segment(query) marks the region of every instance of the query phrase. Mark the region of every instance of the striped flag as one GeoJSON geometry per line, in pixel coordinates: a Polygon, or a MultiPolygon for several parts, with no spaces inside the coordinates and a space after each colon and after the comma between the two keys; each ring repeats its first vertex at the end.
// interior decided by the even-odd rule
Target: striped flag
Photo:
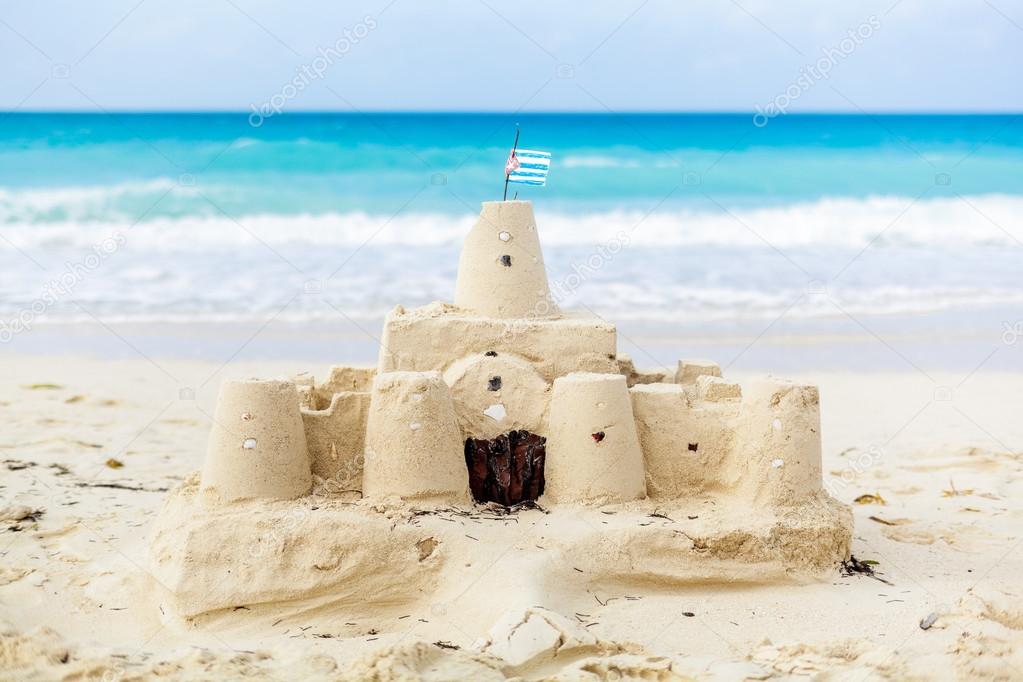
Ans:
{"type": "Polygon", "coordinates": [[[545,185],[550,165],[551,154],[547,152],[521,149],[514,149],[508,159],[505,169],[507,182],[539,186],[545,185]]]}

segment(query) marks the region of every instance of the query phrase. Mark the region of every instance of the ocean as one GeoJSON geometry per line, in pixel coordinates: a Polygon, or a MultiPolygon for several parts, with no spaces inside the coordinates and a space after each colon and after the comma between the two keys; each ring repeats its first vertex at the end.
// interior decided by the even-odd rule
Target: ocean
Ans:
{"type": "Polygon", "coordinates": [[[1023,117],[1007,115],[784,115],[756,122],[747,114],[285,114],[258,120],[244,114],[0,114],[0,335],[32,348],[28,332],[81,322],[111,325],[216,323],[258,326],[271,319],[291,326],[353,324],[370,329],[397,303],[411,306],[452,298],[459,246],[483,201],[501,199],[504,161],[519,124],[522,146],[553,153],[547,187],[512,186],[510,194],[534,202],[548,270],[561,306],[590,308],[636,339],[690,338],[689,347],[712,350],[722,337],[739,350],[762,330],[814,336],[851,333],[877,338],[974,334],[986,342],[1023,328],[1023,117]]]}

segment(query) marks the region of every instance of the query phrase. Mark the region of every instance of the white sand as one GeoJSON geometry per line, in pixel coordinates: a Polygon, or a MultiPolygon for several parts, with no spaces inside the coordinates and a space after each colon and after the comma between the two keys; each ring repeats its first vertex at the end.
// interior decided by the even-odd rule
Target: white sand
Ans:
{"type": "MultiPolygon", "coordinates": [[[[418,679],[476,679],[537,678],[588,679],[645,674],[650,679],[704,677],[765,679],[832,671],[835,679],[892,678],[1023,679],[1023,551],[1020,547],[1023,518],[1023,374],[894,374],[814,374],[792,378],[820,385],[826,486],[845,503],[871,493],[887,503],[855,504],[854,556],[878,562],[879,578],[834,574],[813,584],[740,587],[711,582],[671,592],[638,586],[624,594],[603,592],[574,571],[535,594],[519,595],[551,610],[525,613],[493,632],[484,575],[515,557],[515,543],[537,540],[520,525],[506,555],[472,558],[462,573],[463,589],[416,613],[368,612],[312,604],[303,612],[283,617],[276,606],[257,606],[180,621],[161,614],[158,588],[147,571],[147,532],[170,487],[201,467],[220,379],[288,375],[306,369],[323,376],[323,367],[284,363],[221,367],[203,363],[130,361],[114,362],[7,356],[0,363],[0,412],[4,423],[0,446],[0,679],[160,678],[334,679],[342,672],[353,678],[418,679]],[[490,640],[485,653],[469,650],[474,643],[490,640]],[[934,623],[925,631],[918,624],[930,615],[934,623]]],[[[471,536],[475,521],[457,520],[471,536]]]]}

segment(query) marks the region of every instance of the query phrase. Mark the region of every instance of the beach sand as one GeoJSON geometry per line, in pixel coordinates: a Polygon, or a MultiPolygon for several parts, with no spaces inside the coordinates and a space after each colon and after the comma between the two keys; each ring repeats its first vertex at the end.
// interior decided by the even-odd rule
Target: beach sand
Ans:
{"type": "MultiPolygon", "coordinates": [[[[459,598],[416,613],[351,614],[328,604],[291,613],[263,604],[181,621],[162,609],[160,588],[148,571],[148,533],[168,491],[201,467],[220,381],[226,378],[285,377],[304,370],[323,378],[327,367],[306,362],[239,363],[92,359],[61,356],[4,356],[0,361],[0,493],[0,679],[147,679],[151,678],[352,679],[572,679],[775,679],[829,674],[828,679],[1023,679],[1023,552],[1020,548],[1023,509],[1023,373],[915,372],[802,373],[789,378],[820,385],[825,486],[856,513],[852,555],[874,568],[876,576],[836,570],[809,584],[733,585],[709,582],[672,591],[634,586],[620,594],[586,584],[585,574],[548,588],[542,604],[556,613],[547,629],[564,629],[559,657],[520,668],[470,649],[496,621],[486,602],[502,598],[468,586],[459,598]]],[[[469,558],[478,581],[494,564],[469,558]]],[[[730,378],[746,381],[752,375],[730,372],[730,378]]]]}

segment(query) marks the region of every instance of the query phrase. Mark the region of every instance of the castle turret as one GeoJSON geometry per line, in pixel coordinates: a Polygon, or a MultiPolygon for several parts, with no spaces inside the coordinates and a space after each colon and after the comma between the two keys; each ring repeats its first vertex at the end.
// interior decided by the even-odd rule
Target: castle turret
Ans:
{"type": "Polygon", "coordinates": [[[639,499],[646,495],[643,458],[625,377],[619,374],[575,373],[556,379],[553,384],[546,451],[546,500],[551,503],[574,502],[618,502],[639,499]]]}
{"type": "Polygon", "coordinates": [[[525,201],[484,202],[478,221],[467,236],[460,257],[455,297],[455,305],[480,315],[495,318],[544,318],[557,316],[560,312],[551,297],[531,202],[525,201]]]}
{"type": "Polygon", "coordinates": [[[469,501],[469,482],[463,454],[463,444],[450,391],[439,372],[392,372],[375,375],[366,432],[366,454],[363,478],[363,492],[365,497],[379,498],[393,496],[424,502],[465,503],[469,501]]]}
{"type": "Polygon", "coordinates": [[[310,462],[296,387],[292,381],[268,380],[247,380],[243,381],[225,381],[221,386],[208,445],[208,450],[201,476],[201,489],[204,501],[214,503],[245,499],[288,499],[300,497],[309,493],[312,483],[310,462]]]}
{"type": "Polygon", "coordinates": [[[769,377],[751,383],[747,395],[743,396],[743,414],[739,432],[743,446],[739,453],[746,470],[742,477],[745,498],[774,505],[789,505],[802,502],[822,489],[822,480],[819,391],[817,387],[769,377]]]}

